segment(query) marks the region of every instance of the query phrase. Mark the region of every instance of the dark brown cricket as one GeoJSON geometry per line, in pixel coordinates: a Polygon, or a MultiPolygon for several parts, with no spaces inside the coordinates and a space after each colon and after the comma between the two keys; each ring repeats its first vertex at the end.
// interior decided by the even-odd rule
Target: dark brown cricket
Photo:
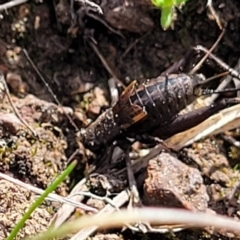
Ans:
{"type": "Polygon", "coordinates": [[[121,137],[129,137],[144,141],[148,138],[152,139],[156,137],[163,140],[195,126],[205,120],[212,115],[230,105],[236,104],[240,102],[238,98],[224,98],[216,102],[209,106],[201,108],[182,115],[178,114],[203,93],[202,84],[204,83],[205,77],[201,74],[194,74],[190,75],[182,73],[180,74],[172,74],[165,76],[160,76],[146,81],[137,87],[136,81],[133,81],[123,92],[115,105],[107,110],[101,115],[81,133],[82,141],[85,147],[93,151],[99,150],[121,137]]]}
{"type": "Polygon", "coordinates": [[[160,128],[165,125],[171,123],[176,118],[177,114],[196,99],[201,93],[201,83],[204,79],[203,75],[199,74],[194,75],[180,74],[172,74],[166,77],[160,76],[160,77],[148,80],[138,87],[136,81],[132,82],[124,91],[115,105],[107,110],[101,115],[81,133],[83,143],[88,148],[93,151],[97,150],[102,147],[110,143],[117,137],[122,134],[126,136],[131,136],[135,134],[139,134],[146,133],[156,128],[160,128]]]}

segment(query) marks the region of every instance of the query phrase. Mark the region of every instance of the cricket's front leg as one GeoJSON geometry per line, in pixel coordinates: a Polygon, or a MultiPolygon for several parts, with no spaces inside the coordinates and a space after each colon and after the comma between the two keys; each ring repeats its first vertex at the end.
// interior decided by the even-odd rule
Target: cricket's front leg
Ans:
{"type": "Polygon", "coordinates": [[[157,137],[163,140],[164,140],[176,134],[187,130],[193,127],[194,127],[204,121],[211,116],[230,105],[234,105],[240,103],[240,98],[225,98],[216,102],[209,106],[198,109],[193,111],[186,114],[177,116],[171,123],[165,125],[160,128],[158,128],[154,129],[151,133],[149,133],[150,136],[157,137]]]}

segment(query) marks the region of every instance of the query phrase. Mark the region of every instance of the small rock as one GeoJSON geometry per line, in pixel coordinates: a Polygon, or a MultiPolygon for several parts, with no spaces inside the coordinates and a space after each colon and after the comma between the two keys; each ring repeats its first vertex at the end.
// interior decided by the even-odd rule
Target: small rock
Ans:
{"type": "Polygon", "coordinates": [[[139,33],[144,33],[146,32],[154,26],[154,23],[146,11],[147,10],[151,9],[152,6],[150,1],[146,0],[142,1],[142,4],[137,1],[132,0],[130,1],[125,1],[127,0],[121,1],[111,0],[106,2],[108,3],[106,4],[102,4],[101,7],[103,10],[103,17],[106,22],[116,29],[125,30],[132,32],[139,33]],[[145,7],[141,9],[141,4],[145,7]]]}
{"type": "Polygon", "coordinates": [[[219,170],[217,170],[213,172],[210,177],[211,179],[212,180],[216,182],[220,182],[224,184],[226,186],[229,182],[230,184],[231,180],[228,175],[223,172],[219,170]]]}
{"type": "Polygon", "coordinates": [[[193,168],[186,165],[174,157],[167,153],[161,153],[159,156],[149,161],[149,164],[147,170],[147,177],[144,184],[144,203],[148,205],[158,206],[175,207],[179,207],[188,209],[194,211],[204,212],[208,206],[209,197],[206,190],[201,174],[198,169],[193,168]]]}

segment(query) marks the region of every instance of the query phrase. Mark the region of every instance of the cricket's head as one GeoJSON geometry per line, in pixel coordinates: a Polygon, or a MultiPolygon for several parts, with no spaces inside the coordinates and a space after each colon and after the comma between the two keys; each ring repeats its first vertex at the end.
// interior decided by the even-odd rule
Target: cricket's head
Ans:
{"type": "Polygon", "coordinates": [[[199,96],[201,96],[203,92],[203,84],[207,83],[206,82],[206,79],[204,75],[202,74],[195,74],[191,76],[191,77],[193,84],[193,89],[194,95],[199,96]]]}

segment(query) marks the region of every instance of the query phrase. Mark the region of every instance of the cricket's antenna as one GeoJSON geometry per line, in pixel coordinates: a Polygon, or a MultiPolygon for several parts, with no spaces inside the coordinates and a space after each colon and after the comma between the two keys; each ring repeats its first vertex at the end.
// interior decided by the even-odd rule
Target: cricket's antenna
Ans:
{"type": "Polygon", "coordinates": [[[229,72],[227,71],[222,73],[221,73],[208,78],[199,83],[201,85],[203,85],[213,80],[218,78],[223,77],[229,74],[229,72]]]}
{"type": "Polygon", "coordinates": [[[202,94],[203,95],[219,94],[222,93],[235,92],[240,91],[240,88],[228,88],[230,89],[219,90],[207,89],[203,89],[202,94]]]}

